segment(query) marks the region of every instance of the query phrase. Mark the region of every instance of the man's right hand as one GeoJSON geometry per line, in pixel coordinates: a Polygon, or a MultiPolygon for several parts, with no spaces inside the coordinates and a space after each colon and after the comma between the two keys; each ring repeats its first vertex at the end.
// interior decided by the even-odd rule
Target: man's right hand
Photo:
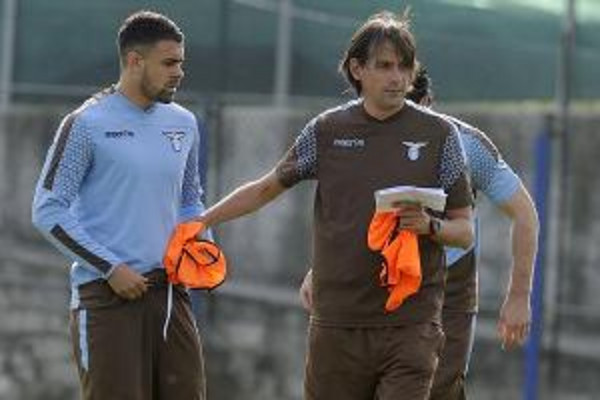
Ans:
{"type": "Polygon", "coordinates": [[[125,264],[117,265],[107,281],[114,292],[121,297],[128,300],[134,300],[141,297],[148,289],[148,279],[132,269],[125,264]]]}

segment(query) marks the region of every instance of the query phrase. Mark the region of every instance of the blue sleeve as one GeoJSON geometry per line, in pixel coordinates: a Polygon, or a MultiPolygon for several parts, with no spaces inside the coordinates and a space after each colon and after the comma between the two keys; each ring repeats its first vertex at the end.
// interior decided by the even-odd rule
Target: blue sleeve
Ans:
{"type": "Polygon", "coordinates": [[[450,130],[443,145],[439,167],[439,185],[447,193],[446,210],[466,207],[472,205],[472,196],[470,183],[468,178],[467,167],[464,148],[458,130],[454,125],[449,123],[450,130]]]}
{"type": "Polygon", "coordinates": [[[491,141],[484,136],[467,134],[463,136],[472,182],[474,189],[482,192],[496,205],[500,204],[508,200],[518,189],[521,183],[520,179],[512,169],[503,159],[491,141]]]}
{"type": "MultiPolygon", "coordinates": [[[[204,122],[199,118],[198,123],[199,140],[198,159],[198,170],[200,182],[200,186],[203,188],[206,188],[206,184],[208,161],[208,134],[206,126],[204,122]]],[[[200,200],[205,201],[205,194],[204,192],[200,200]]]]}
{"type": "MultiPolygon", "coordinates": [[[[198,170],[201,188],[206,188],[206,182],[208,163],[208,132],[204,121],[198,120],[199,141],[198,158],[198,170]]],[[[206,192],[202,190],[200,207],[201,207],[200,211],[201,215],[205,210],[206,192]]],[[[212,230],[210,228],[202,234],[204,238],[209,240],[214,241],[214,236],[212,230]]]]}
{"type": "Polygon", "coordinates": [[[195,132],[192,145],[187,158],[182,185],[181,206],[179,217],[180,221],[185,221],[191,219],[200,215],[203,209],[202,201],[201,200],[203,193],[200,181],[198,167],[200,134],[196,128],[194,131],[195,132]]]}
{"type": "Polygon", "coordinates": [[[85,182],[86,176],[93,163],[93,144],[89,132],[81,118],[77,118],[76,114],[71,114],[64,119],[57,132],[53,143],[48,151],[45,163],[35,191],[32,207],[32,219],[33,223],[47,239],[69,258],[90,269],[99,272],[105,277],[109,276],[114,267],[122,262],[116,255],[90,237],[80,224],[73,212],[73,206],[77,200],[80,188],[85,182]]]}

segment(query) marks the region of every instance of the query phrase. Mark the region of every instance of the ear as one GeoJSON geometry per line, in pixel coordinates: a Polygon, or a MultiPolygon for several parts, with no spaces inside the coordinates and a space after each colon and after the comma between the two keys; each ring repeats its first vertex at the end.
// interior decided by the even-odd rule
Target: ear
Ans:
{"type": "Polygon", "coordinates": [[[125,64],[126,68],[131,69],[129,70],[134,70],[138,69],[141,65],[143,65],[144,60],[142,55],[137,51],[133,50],[130,50],[126,55],[125,64]]]}
{"type": "Polygon", "coordinates": [[[357,81],[361,81],[362,77],[363,70],[363,66],[362,66],[357,58],[351,58],[349,64],[349,70],[353,78],[357,81]]]}

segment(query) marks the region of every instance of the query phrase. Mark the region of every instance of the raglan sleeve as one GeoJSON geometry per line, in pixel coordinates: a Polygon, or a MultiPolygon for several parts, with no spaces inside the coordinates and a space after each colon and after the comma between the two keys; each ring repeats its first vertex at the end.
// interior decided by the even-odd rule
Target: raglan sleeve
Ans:
{"type": "Polygon", "coordinates": [[[316,179],[317,171],[317,120],[313,119],[303,128],[295,140],[294,143],[288,150],[284,156],[278,163],[276,167],[276,174],[279,181],[284,187],[290,188],[303,180],[316,179]]]}
{"type": "Polygon", "coordinates": [[[504,160],[497,148],[491,140],[481,132],[468,132],[464,137],[464,142],[470,167],[473,188],[480,191],[496,205],[504,203],[515,194],[521,184],[521,180],[511,167],[504,160]]]}
{"type": "Polygon", "coordinates": [[[192,144],[187,156],[182,183],[181,192],[181,204],[179,216],[180,221],[185,221],[191,219],[200,215],[204,208],[201,200],[203,195],[203,190],[200,181],[199,161],[201,148],[200,147],[200,132],[196,125],[194,125],[192,139],[192,144]]]}
{"type": "Polygon", "coordinates": [[[83,118],[76,113],[67,116],[61,123],[57,131],[53,142],[49,149],[35,190],[32,207],[32,221],[35,227],[61,252],[69,258],[87,268],[97,272],[106,278],[111,274],[114,268],[123,262],[115,254],[92,238],[81,225],[72,211],[72,207],[78,197],[80,189],[83,184],[94,161],[94,145],[91,138],[90,131],[83,118]]]}

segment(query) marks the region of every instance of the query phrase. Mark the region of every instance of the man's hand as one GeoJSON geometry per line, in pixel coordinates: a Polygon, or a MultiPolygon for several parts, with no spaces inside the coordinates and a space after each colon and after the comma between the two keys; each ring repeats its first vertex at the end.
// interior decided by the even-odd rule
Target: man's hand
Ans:
{"type": "Polygon", "coordinates": [[[517,293],[509,292],[506,297],[501,309],[498,323],[497,330],[503,349],[511,349],[524,343],[529,333],[531,320],[530,297],[528,293],[517,293]]]}
{"type": "Polygon", "coordinates": [[[108,283],[114,292],[121,297],[128,300],[134,300],[141,297],[148,289],[148,279],[133,270],[125,264],[121,264],[116,267],[108,279],[108,283]]]}
{"type": "Polygon", "coordinates": [[[426,235],[430,233],[430,228],[429,226],[431,217],[427,213],[421,205],[414,203],[399,202],[394,204],[396,208],[396,212],[399,218],[399,224],[398,229],[403,230],[408,230],[419,235],[426,235]]]}
{"type": "Polygon", "coordinates": [[[312,269],[309,269],[303,280],[303,281],[299,290],[299,294],[301,302],[304,308],[310,313],[312,312],[312,269]]]}

